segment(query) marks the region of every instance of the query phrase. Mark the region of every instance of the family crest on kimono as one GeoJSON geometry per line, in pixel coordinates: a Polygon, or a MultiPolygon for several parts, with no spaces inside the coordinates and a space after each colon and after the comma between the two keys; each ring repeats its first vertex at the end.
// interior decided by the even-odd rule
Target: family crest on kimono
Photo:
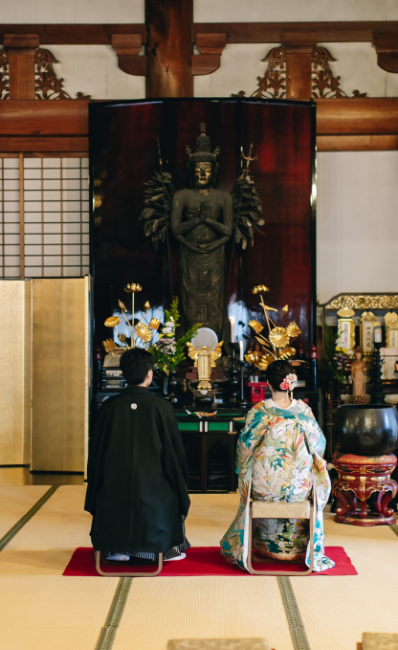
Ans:
{"type": "MultiPolygon", "coordinates": [[[[331,485],[323,454],[325,450],[326,440],[309,406],[300,400],[290,399],[288,391],[291,395],[297,377],[293,373],[293,367],[286,361],[276,360],[267,369],[267,378],[273,398],[258,403],[248,414],[246,424],[239,437],[236,454],[236,471],[239,475],[240,504],[236,517],[221,541],[221,553],[227,560],[243,569],[248,570],[249,528],[249,514],[250,500],[298,502],[308,498],[315,480],[318,508],[315,532],[314,557],[314,571],[318,572],[332,568],[335,563],[324,555],[323,509],[329,497],[331,485]]],[[[253,519],[253,551],[260,558],[271,558],[287,561],[303,560],[310,567],[309,520],[289,519],[253,519]]]]}

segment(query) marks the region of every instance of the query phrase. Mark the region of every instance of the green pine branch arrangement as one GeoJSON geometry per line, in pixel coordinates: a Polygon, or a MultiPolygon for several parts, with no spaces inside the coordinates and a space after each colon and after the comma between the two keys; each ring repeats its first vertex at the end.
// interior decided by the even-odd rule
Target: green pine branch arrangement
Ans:
{"type": "Polygon", "coordinates": [[[176,330],[180,322],[179,303],[178,298],[174,297],[169,310],[165,310],[165,322],[159,335],[157,342],[150,346],[149,350],[156,359],[156,364],[160,370],[164,372],[168,375],[170,371],[175,370],[180,363],[186,358],[185,350],[186,344],[192,340],[201,326],[201,324],[197,324],[188,330],[185,335],[177,339],[176,336],[176,330]]]}

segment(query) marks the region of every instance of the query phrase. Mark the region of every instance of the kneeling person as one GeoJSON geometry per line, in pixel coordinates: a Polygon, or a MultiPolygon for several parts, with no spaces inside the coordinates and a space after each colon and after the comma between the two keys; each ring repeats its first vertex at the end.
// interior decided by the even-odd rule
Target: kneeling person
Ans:
{"type": "Polygon", "coordinates": [[[160,398],[152,395],[148,388],[152,381],[154,360],[152,355],[144,349],[135,348],[127,351],[122,355],[120,365],[128,386],[119,395],[109,398],[101,407],[93,434],[90,439],[88,466],[88,484],[85,509],[93,515],[92,527],[90,533],[94,549],[105,552],[109,559],[128,560],[130,556],[155,559],[158,553],[164,552],[164,559],[182,559],[186,555],[182,552],[189,546],[184,534],[184,520],[188,513],[190,502],[187,490],[188,475],[186,458],[179,430],[171,404],[160,398]]]}

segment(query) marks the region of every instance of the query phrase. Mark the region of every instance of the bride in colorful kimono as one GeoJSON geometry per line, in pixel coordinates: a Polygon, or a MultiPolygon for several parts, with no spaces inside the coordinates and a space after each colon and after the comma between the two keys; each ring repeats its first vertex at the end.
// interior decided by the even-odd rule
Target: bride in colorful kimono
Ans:
{"type": "MultiPolygon", "coordinates": [[[[305,500],[311,491],[313,479],[316,483],[318,510],[315,534],[314,557],[314,571],[319,572],[333,567],[335,563],[324,555],[323,509],[330,493],[330,481],[323,455],[326,443],[325,438],[309,406],[300,400],[290,399],[297,377],[293,373],[293,367],[286,361],[276,360],[268,367],[267,378],[273,397],[259,403],[248,413],[246,425],[239,436],[236,455],[236,471],[239,475],[240,505],[235,519],[221,541],[221,554],[230,562],[247,570],[248,542],[248,516],[250,500],[295,502],[305,500]]],[[[309,521],[294,519],[253,519],[253,548],[257,556],[287,561],[304,560],[310,567],[309,521]]]]}

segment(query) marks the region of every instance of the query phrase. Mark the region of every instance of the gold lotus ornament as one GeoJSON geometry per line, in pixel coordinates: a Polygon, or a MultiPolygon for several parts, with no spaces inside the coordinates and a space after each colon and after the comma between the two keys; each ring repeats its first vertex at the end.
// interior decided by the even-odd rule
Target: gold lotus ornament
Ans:
{"type": "Polygon", "coordinates": [[[111,328],[115,327],[121,323],[121,319],[120,318],[116,316],[112,316],[112,317],[107,318],[104,324],[106,325],[104,326],[111,328]]]}
{"type": "Polygon", "coordinates": [[[132,323],[133,324],[129,325],[131,332],[131,342],[132,348],[135,348],[136,343],[135,338],[136,332],[134,324],[135,304],[135,293],[142,291],[142,286],[137,283],[128,283],[124,289],[124,291],[131,294],[132,302],[132,323]]]}
{"type": "Polygon", "coordinates": [[[143,323],[140,323],[136,326],[135,331],[136,333],[139,338],[146,343],[147,343],[151,340],[152,336],[153,335],[151,330],[147,325],[143,323]]]}
{"type": "Polygon", "coordinates": [[[283,348],[287,346],[289,342],[289,335],[284,327],[275,327],[270,331],[269,338],[269,342],[277,348],[283,348]]]}
{"type": "Polygon", "coordinates": [[[150,301],[146,301],[144,304],[145,313],[146,312],[151,308],[151,307],[150,303],[148,302],[150,301]]]}
{"type": "Polygon", "coordinates": [[[123,302],[120,300],[118,300],[119,307],[120,307],[123,312],[126,311],[127,311],[127,309],[123,302]]]}
{"type": "Polygon", "coordinates": [[[255,294],[260,294],[268,292],[270,290],[264,285],[258,285],[254,287],[253,286],[252,293],[255,294]]]}
{"type": "Polygon", "coordinates": [[[136,283],[130,283],[132,284],[127,284],[125,288],[124,289],[125,292],[130,293],[135,293],[140,292],[142,291],[142,287],[140,284],[136,283]]]}
{"type": "Polygon", "coordinates": [[[109,353],[116,348],[117,348],[117,346],[112,339],[108,339],[104,341],[103,340],[102,344],[107,354],[109,353]]]}
{"type": "MultiPolygon", "coordinates": [[[[263,285],[258,285],[252,289],[252,294],[260,294],[260,304],[263,310],[268,330],[268,338],[263,331],[264,327],[255,320],[250,321],[249,326],[255,331],[255,338],[260,344],[263,350],[258,354],[253,352],[249,353],[245,356],[246,361],[253,364],[257,368],[265,371],[275,359],[288,359],[295,355],[296,351],[293,347],[289,346],[290,340],[295,338],[302,332],[294,321],[290,322],[286,328],[281,325],[278,326],[271,317],[270,312],[278,312],[278,309],[272,307],[265,304],[262,294],[269,289],[263,285]]],[[[288,303],[282,307],[281,324],[285,315],[289,310],[288,303]]]]}
{"type": "Polygon", "coordinates": [[[280,351],[280,359],[284,359],[285,360],[295,355],[296,351],[295,348],[291,347],[288,347],[281,350],[280,351]]]}
{"type": "Polygon", "coordinates": [[[126,340],[126,334],[122,333],[121,332],[118,336],[118,340],[122,342],[125,342],[126,340]]]}
{"type": "Polygon", "coordinates": [[[298,325],[293,321],[287,326],[286,331],[290,339],[291,338],[296,338],[301,333],[301,329],[298,326],[298,325]]]}
{"type": "Polygon", "coordinates": [[[275,360],[273,356],[269,355],[263,355],[261,358],[259,363],[257,367],[261,370],[267,370],[267,369],[271,363],[275,360]]]}
{"type": "Polygon", "coordinates": [[[149,324],[149,328],[150,328],[157,331],[158,330],[161,323],[160,319],[152,318],[149,324]]]}
{"type": "Polygon", "coordinates": [[[264,328],[264,326],[259,323],[259,322],[255,320],[251,320],[248,324],[256,333],[257,334],[259,334],[264,328]]]}
{"type": "Polygon", "coordinates": [[[245,356],[245,360],[250,364],[252,364],[256,366],[260,360],[261,357],[257,351],[250,351],[252,352],[248,352],[245,356]]]}

